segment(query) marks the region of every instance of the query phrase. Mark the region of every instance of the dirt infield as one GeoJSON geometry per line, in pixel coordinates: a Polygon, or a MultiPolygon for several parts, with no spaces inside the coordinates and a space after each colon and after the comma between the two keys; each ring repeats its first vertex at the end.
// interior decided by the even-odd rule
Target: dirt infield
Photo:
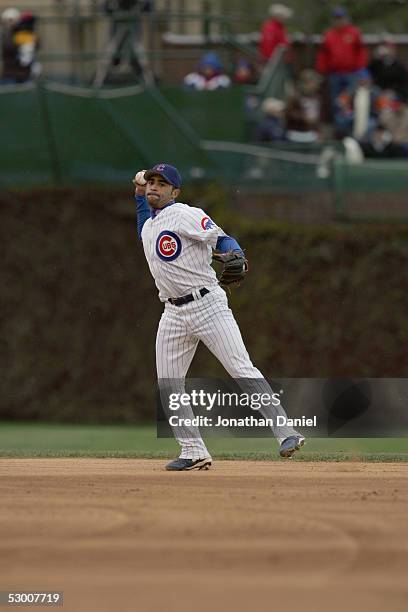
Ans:
{"type": "Polygon", "coordinates": [[[64,610],[75,612],[139,611],[144,612],[194,612],[290,610],[338,612],[360,610],[402,612],[408,609],[408,585],[405,577],[408,564],[408,464],[268,462],[217,462],[209,472],[166,473],[160,460],[98,459],[0,459],[0,506],[0,590],[64,590],[64,610]]]}

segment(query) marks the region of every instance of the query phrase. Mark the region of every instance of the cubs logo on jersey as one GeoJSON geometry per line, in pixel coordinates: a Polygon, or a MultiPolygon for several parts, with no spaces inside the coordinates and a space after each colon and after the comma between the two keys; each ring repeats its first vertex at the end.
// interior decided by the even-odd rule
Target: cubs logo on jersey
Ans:
{"type": "Polygon", "coordinates": [[[176,259],[180,254],[182,249],[181,241],[178,235],[171,231],[167,230],[161,232],[157,238],[156,243],[156,253],[162,261],[172,261],[176,259]]]}
{"type": "Polygon", "coordinates": [[[213,221],[210,218],[206,216],[207,217],[203,217],[201,221],[201,226],[204,230],[208,230],[215,226],[214,225],[213,221]]]}

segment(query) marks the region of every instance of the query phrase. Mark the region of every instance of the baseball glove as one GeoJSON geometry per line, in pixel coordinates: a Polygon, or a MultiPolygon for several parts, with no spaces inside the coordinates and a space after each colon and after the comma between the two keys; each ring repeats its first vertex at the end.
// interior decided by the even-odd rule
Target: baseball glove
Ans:
{"type": "Polygon", "coordinates": [[[229,251],[225,253],[219,253],[215,252],[213,255],[213,260],[223,264],[223,268],[219,280],[219,285],[226,286],[234,285],[239,286],[242,281],[243,281],[248,270],[248,262],[242,252],[238,251],[229,251]]]}

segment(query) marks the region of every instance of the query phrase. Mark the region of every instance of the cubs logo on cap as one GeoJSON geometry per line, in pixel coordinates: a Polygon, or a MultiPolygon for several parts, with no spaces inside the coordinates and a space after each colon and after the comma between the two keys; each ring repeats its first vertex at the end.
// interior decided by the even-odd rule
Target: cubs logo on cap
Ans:
{"type": "Polygon", "coordinates": [[[146,171],[144,175],[145,180],[149,180],[152,176],[158,175],[162,177],[165,181],[172,185],[176,188],[180,188],[182,184],[182,180],[179,171],[175,167],[168,164],[163,163],[159,163],[152,168],[146,171]]]}
{"type": "Polygon", "coordinates": [[[178,235],[171,231],[166,230],[161,232],[157,238],[156,243],[156,253],[162,261],[172,261],[176,259],[180,254],[182,249],[181,241],[178,235]]]}
{"type": "Polygon", "coordinates": [[[215,224],[214,223],[210,218],[206,216],[201,219],[201,225],[202,229],[207,230],[208,230],[214,227],[215,224]]]}

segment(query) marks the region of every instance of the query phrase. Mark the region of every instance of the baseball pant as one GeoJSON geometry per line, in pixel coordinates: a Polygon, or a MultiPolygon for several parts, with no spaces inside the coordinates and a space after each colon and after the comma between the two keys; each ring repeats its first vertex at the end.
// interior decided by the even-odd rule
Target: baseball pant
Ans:
{"type": "MultiPolygon", "coordinates": [[[[156,360],[158,381],[171,380],[172,387],[171,392],[183,393],[184,389],[184,380],[197,348],[199,341],[203,342],[221,363],[231,377],[235,379],[255,379],[251,392],[266,393],[272,396],[273,391],[258,369],[253,366],[243,341],[239,328],[229,307],[225,292],[218,285],[202,298],[178,307],[167,302],[159,324],[156,342],[156,360]]],[[[199,459],[210,456],[198,429],[195,427],[173,428],[175,436],[181,447],[181,458],[199,459]]],[[[259,409],[263,417],[275,420],[277,415],[287,416],[281,405],[275,406],[271,405],[259,409]]],[[[271,428],[279,443],[289,436],[300,435],[293,428],[285,426],[271,428]]],[[[191,406],[186,406],[183,411],[183,417],[190,418],[194,416],[191,406]]],[[[248,391],[247,383],[244,390],[248,391]]]]}

